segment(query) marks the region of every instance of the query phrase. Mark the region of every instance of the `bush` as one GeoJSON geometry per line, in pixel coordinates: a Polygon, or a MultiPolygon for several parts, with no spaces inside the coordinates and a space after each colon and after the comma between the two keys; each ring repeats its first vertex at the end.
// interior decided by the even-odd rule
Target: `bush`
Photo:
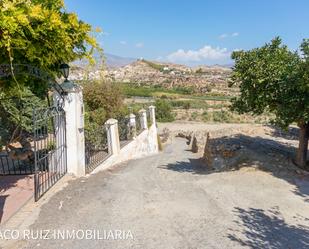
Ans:
{"type": "Polygon", "coordinates": [[[183,106],[185,108],[183,109],[189,110],[191,106],[191,104],[188,100],[187,102],[185,102],[183,106]]]}
{"type": "Polygon", "coordinates": [[[190,95],[195,93],[195,89],[192,87],[176,87],[170,90],[173,91],[176,93],[187,95],[190,95]]]}
{"type": "Polygon", "coordinates": [[[102,126],[108,118],[115,118],[123,113],[125,109],[123,102],[122,92],[119,86],[115,84],[107,82],[95,82],[90,81],[83,83],[83,89],[85,108],[85,128],[94,128],[94,126],[102,126]]]}
{"type": "Polygon", "coordinates": [[[226,111],[222,111],[224,110],[220,111],[214,111],[213,114],[213,120],[216,122],[231,122],[232,120],[231,121],[232,117],[232,114],[230,112],[226,111]]]}
{"type": "Polygon", "coordinates": [[[7,84],[5,84],[0,81],[0,152],[2,147],[8,143],[20,141],[24,137],[26,137],[33,132],[33,109],[34,107],[38,109],[47,107],[47,102],[35,95],[27,88],[23,86],[20,90],[16,87],[9,87],[5,88],[7,84]]]}
{"type": "Polygon", "coordinates": [[[175,120],[175,117],[173,113],[172,112],[172,107],[168,101],[160,99],[161,100],[156,100],[155,104],[156,108],[156,117],[159,122],[170,122],[175,120]]]}
{"type": "Polygon", "coordinates": [[[177,108],[184,108],[184,107],[188,101],[180,100],[172,100],[168,103],[170,103],[172,107],[177,108]]]}
{"type": "Polygon", "coordinates": [[[158,87],[152,88],[144,86],[138,86],[138,84],[136,83],[119,83],[120,86],[123,93],[128,97],[133,97],[137,96],[142,97],[151,97],[153,93],[153,91],[158,87]]]}
{"type": "Polygon", "coordinates": [[[85,100],[86,107],[88,111],[96,111],[103,108],[107,118],[114,117],[118,113],[120,109],[124,107],[122,94],[121,89],[117,84],[106,82],[88,82],[83,84],[84,102],[85,100]]]}
{"type": "Polygon", "coordinates": [[[191,120],[196,120],[198,116],[198,113],[197,112],[193,112],[191,115],[191,120]]]}
{"type": "Polygon", "coordinates": [[[211,116],[208,112],[204,111],[206,112],[203,112],[202,116],[202,120],[205,122],[207,122],[211,120],[211,116]]]}

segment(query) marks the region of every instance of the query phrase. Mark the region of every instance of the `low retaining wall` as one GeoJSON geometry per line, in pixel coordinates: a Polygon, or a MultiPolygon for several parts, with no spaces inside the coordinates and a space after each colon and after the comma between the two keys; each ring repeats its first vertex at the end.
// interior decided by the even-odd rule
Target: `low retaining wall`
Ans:
{"type": "Polygon", "coordinates": [[[112,166],[129,160],[136,159],[158,153],[157,129],[155,123],[149,127],[150,128],[145,130],[135,138],[129,143],[123,147],[117,155],[112,155],[109,157],[90,174],[93,174],[111,167],[112,166]]]}

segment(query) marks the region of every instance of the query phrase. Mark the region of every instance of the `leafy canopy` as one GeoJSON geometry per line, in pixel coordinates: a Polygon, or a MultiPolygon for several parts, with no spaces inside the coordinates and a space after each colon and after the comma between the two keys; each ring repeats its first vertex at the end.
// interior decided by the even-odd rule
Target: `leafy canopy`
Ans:
{"type": "Polygon", "coordinates": [[[230,85],[238,84],[240,88],[240,96],[232,99],[232,109],[242,113],[248,112],[257,115],[262,114],[265,110],[275,114],[275,123],[285,129],[291,123],[295,122],[301,125],[309,123],[309,39],[305,39],[302,43],[299,51],[290,51],[287,46],[283,45],[280,38],[276,38],[261,48],[257,48],[247,51],[241,51],[233,52],[232,57],[235,61],[235,64],[230,85]]]}
{"type": "Polygon", "coordinates": [[[172,107],[170,103],[167,100],[161,99],[157,100],[156,100],[155,104],[156,108],[156,117],[159,122],[171,122],[175,120],[175,117],[172,111],[172,107]]]}
{"type": "Polygon", "coordinates": [[[59,64],[63,62],[69,62],[79,58],[87,57],[91,59],[92,48],[99,47],[93,37],[89,35],[92,30],[90,25],[80,21],[75,13],[67,13],[64,8],[64,4],[63,0],[1,0],[0,5],[1,10],[0,15],[0,63],[7,63],[11,61],[15,63],[27,63],[35,65],[51,72],[57,72],[59,64]]]}
{"type": "MultiPolygon", "coordinates": [[[[10,64],[12,73],[14,70],[13,64],[29,64],[37,67],[49,73],[55,78],[58,73],[60,64],[64,62],[68,63],[77,59],[87,58],[92,62],[92,54],[94,49],[100,49],[93,36],[94,32],[90,25],[81,21],[75,13],[68,13],[65,8],[63,0],[0,0],[0,64],[10,64]]],[[[25,74],[0,80],[0,120],[1,124],[0,143],[10,134],[14,133],[17,129],[29,131],[31,123],[32,107],[37,107],[44,104],[43,98],[47,95],[47,82],[29,76],[25,74]]]]}

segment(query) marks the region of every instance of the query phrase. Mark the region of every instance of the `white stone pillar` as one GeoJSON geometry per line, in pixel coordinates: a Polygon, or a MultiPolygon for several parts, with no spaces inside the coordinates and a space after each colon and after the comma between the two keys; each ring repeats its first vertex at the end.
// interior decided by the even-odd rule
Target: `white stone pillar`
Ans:
{"type": "Polygon", "coordinates": [[[147,120],[147,114],[145,109],[141,109],[139,112],[141,125],[142,130],[144,130],[148,129],[147,120]]]}
{"type": "Polygon", "coordinates": [[[62,97],[65,99],[62,101],[58,94],[54,93],[54,103],[59,105],[59,101],[62,102],[63,108],[65,112],[66,118],[66,136],[67,158],[67,169],[68,173],[74,174],[76,176],[85,176],[85,149],[84,126],[84,110],[82,90],[78,85],[72,83],[70,89],[66,89],[67,95],[62,97]]]}
{"type": "Polygon", "coordinates": [[[151,123],[152,124],[156,125],[155,110],[156,107],[154,106],[149,106],[149,112],[150,116],[149,114],[151,123]]]}
{"type": "Polygon", "coordinates": [[[120,144],[118,126],[118,121],[115,119],[108,119],[105,124],[107,132],[108,146],[108,150],[109,154],[114,155],[118,155],[120,151],[120,144]]]}
{"type": "Polygon", "coordinates": [[[130,114],[129,117],[129,122],[130,134],[131,138],[135,138],[136,136],[136,116],[134,114],[130,114]]]}

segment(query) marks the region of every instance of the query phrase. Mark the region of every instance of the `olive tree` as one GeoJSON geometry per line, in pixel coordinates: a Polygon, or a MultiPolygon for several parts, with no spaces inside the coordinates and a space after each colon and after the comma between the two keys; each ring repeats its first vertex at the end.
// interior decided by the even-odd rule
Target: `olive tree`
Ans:
{"type": "Polygon", "coordinates": [[[231,80],[231,85],[238,84],[240,88],[240,95],[232,100],[232,109],[241,113],[251,113],[255,115],[259,115],[266,111],[275,115],[274,122],[282,128],[287,128],[291,123],[296,123],[300,129],[299,142],[299,148],[294,162],[301,167],[306,168],[309,132],[309,39],[304,39],[300,47],[299,51],[290,51],[287,46],[283,45],[281,39],[277,37],[264,46],[247,51],[234,51],[231,58],[235,60],[235,64],[231,80]]]}

